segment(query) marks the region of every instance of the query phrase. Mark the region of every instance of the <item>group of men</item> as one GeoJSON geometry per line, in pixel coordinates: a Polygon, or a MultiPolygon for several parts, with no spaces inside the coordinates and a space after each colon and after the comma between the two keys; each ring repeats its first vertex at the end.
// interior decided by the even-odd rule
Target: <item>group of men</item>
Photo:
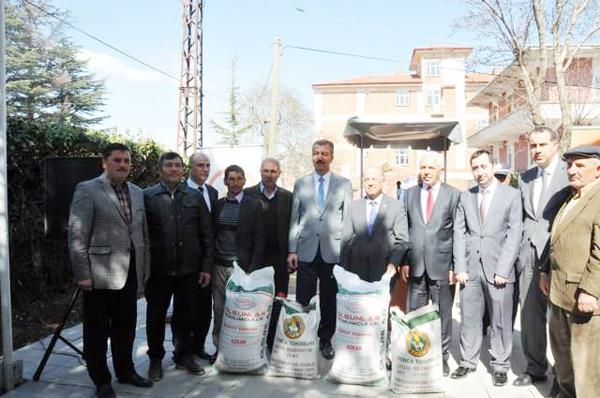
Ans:
{"type": "MultiPolygon", "coordinates": [[[[585,349],[600,337],[600,244],[600,150],[596,147],[578,148],[559,156],[557,132],[541,127],[530,134],[531,159],[537,164],[519,178],[519,190],[498,182],[491,152],[479,149],[469,159],[476,186],[462,193],[441,181],[443,158],[435,152],[423,153],[419,163],[419,185],[405,191],[402,201],[383,195],[383,170],[369,167],[363,175],[366,196],[353,202],[351,181],[330,171],[335,146],[328,140],[318,140],[311,145],[314,172],[297,180],[292,193],[276,184],[282,168],[276,159],[266,158],[261,165],[261,183],[245,189],[245,171],[233,164],[223,172],[228,195],[218,200],[216,190],[207,184],[211,160],[200,152],[189,159],[189,177],[185,181],[183,158],[171,151],[160,156],[160,182],[144,190],[125,181],[131,169],[130,149],[120,144],[110,144],[103,153],[103,175],[79,184],[74,194],[69,222],[69,245],[75,277],[84,292],[84,355],[99,397],[115,396],[106,362],[107,340],[110,336],[115,374],[119,381],[146,388],[162,378],[166,312],[173,298],[172,328],[175,366],[196,375],[205,373],[193,357],[214,361],[215,355],[203,350],[214,308],[213,341],[217,348],[224,306],[226,283],[235,262],[247,272],[266,266],[274,267],[276,295],[287,296],[289,273],[297,272],[296,300],[307,306],[319,288],[321,319],[318,332],[320,352],[328,360],[336,355],[331,341],[335,331],[337,286],[332,270],[337,263],[367,281],[379,281],[384,274],[397,274],[409,284],[409,310],[417,309],[431,301],[439,307],[442,326],[443,375],[450,375],[448,350],[452,335],[452,309],[456,284],[460,284],[461,305],[460,360],[451,377],[460,379],[476,369],[482,343],[484,313],[488,314],[493,385],[506,384],[512,341],[515,288],[518,284],[523,346],[528,367],[515,384],[528,385],[548,378],[545,335],[548,292],[552,308],[550,336],[555,359],[554,373],[562,396],[592,396],[587,392],[600,390],[600,377],[595,372],[600,356],[585,349]],[[143,290],[147,299],[148,378],[141,377],[133,368],[132,353],[136,319],[136,297],[143,290]]],[[[273,321],[267,343],[273,343],[273,321]]]]}

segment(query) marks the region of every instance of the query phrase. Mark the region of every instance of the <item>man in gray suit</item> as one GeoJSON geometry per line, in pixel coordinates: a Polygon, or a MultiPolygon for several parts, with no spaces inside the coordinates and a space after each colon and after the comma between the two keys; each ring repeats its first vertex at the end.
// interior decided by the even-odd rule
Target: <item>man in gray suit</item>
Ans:
{"type": "Polygon", "coordinates": [[[546,127],[533,130],[529,135],[531,157],[537,165],[520,175],[519,184],[523,209],[523,237],[519,257],[521,320],[521,336],[523,352],[527,361],[525,372],[513,384],[524,386],[547,379],[548,362],[546,357],[547,345],[546,333],[547,315],[547,301],[539,287],[539,268],[548,255],[549,240],[552,223],[560,207],[566,199],[566,191],[559,192],[569,184],[566,163],[559,157],[559,137],[557,132],[546,127]]]}
{"type": "Polygon", "coordinates": [[[406,208],[408,216],[411,245],[407,255],[407,265],[402,266],[402,278],[409,281],[409,307],[411,311],[427,305],[430,299],[439,307],[442,329],[443,375],[448,376],[450,372],[448,361],[449,355],[448,351],[452,335],[452,308],[454,297],[453,258],[453,220],[460,193],[454,188],[439,181],[443,170],[441,154],[434,152],[428,152],[421,157],[419,176],[423,184],[409,189],[406,194],[406,208]]]}
{"type": "Polygon", "coordinates": [[[298,270],[297,283],[297,302],[307,306],[311,298],[316,294],[317,280],[319,281],[319,288],[321,319],[318,332],[321,352],[326,359],[332,359],[334,355],[331,339],[335,331],[337,285],[332,273],[334,265],[340,262],[340,244],[343,222],[352,199],[352,188],[349,180],[331,173],[330,165],[333,160],[334,144],[327,140],[318,140],[312,144],[312,158],[315,172],[297,180],[294,187],[291,217],[290,221],[288,267],[291,272],[298,270]]]}
{"type": "Polygon", "coordinates": [[[456,278],[461,285],[461,316],[460,343],[461,361],[459,366],[452,374],[452,378],[461,378],[474,371],[478,361],[482,343],[482,323],[485,306],[489,308],[490,320],[490,343],[492,378],[494,386],[502,386],[506,384],[512,346],[512,311],[515,276],[515,264],[518,254],[522,231],[522,208],[519,192],[514,188],[500,184],[494,176],[494,166],[490,152],[486,150],[477,150],[471,157],[470,162],[473,176],[478,185],[460,194],[454,224],[454,236],[453,249],[456,278]]]}
{"type": "Polygon", "coordinates": [[[131,384],[140,387],[150,387],[153,383],[136,373],[132,358],[132,351],[136,328],[137,312],[136,302],[138,292],[142,292],[150,273],[150,259],[148,233],[143,194],[139,187],[125,181],[131,170],[131,151],[123,144],[109,144],[103,152],[102,164],[104,172],[101,176],[78,184],[72,200],[68,228],[68,243],[75,280],[83,290],[83,349],[89,375],[96,386],[98,397],[115,397],[111,384],[111,376],[106,363],[107,341],[110,337],[114,370],[119,382],[131,384]]]}
{"type": "Polygon", "coordinates": [[[365,171],[363,178],[366,193],[366,197],[352,202],[344,222],[342,237],[340,263],[345,269],[356,274],[363,280],[370,282],[379,281],[385,273],[394,275],[408,247],[408,230],[405,210],[401,202],[383,195],[383,186],[384,178],[381,168],[371,167],[365,171]]]}

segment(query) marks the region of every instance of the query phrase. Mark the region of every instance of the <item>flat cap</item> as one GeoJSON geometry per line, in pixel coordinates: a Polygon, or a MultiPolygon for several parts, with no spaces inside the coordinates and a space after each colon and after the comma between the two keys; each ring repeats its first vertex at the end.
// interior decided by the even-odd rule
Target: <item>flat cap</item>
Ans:
{"type": "Polygon", "coordinates": [[[595,158],[600,159],[600,146],[596,145],[591,145],[587,146],[579,146],[571,149],[565,152],[562,156],[564,160],[575,157],[582,158],[595,158]]]}

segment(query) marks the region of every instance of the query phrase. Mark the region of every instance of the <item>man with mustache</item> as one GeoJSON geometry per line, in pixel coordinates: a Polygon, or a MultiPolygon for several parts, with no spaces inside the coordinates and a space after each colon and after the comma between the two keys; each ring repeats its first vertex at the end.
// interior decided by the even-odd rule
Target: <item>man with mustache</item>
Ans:
{"type": "Polygon", "coordinates": [[[512,318],[513,293],[515,278],[515,262],[517,258],[522,231],[522,210],[519,192],[514,188],[500,184],[494,176],[494,165],[491,153],[486,150],[478,150],[470,157],[471,171],[478,185],[460,194],[454,221],[453,251],[456,279],[461,285],[460,301],[461,309],[460,346],[461,360],[459,366],[452,374],[451,378],[462,378],[475,371],[479,358],[482,342],[482,325],[484,312],[486,305],[490,310],[490,344],[492,380],[494,386],[502,386],[506,384],[512,346],[512,318]]]}
{"type": "Polygon", "coordinates": [[[291,217],[290,221],[288,267],[291,272],[298,271],[297,282],[297,301],[306,306],[316,293],[317,281],[319,281],[319,290],[321,318],[318,333],[320,340],[320,349],[324,358],[332,359],[334,355],[331,339],[335,331],[336,315],[336,301],[337,285],[333,275],[333,266],[340,261],[340,242],[343,224],[352,199],[352,188],[349,179],[333,174],[330,170],[330,165],[333,161],[334,149],[333,143],[327,140],[318,140],[312,144],[312,158],[315,172],[297,180],[294,187],[291,217]]]}
{"type": "Polygon", "coordinates": [[[540,281],[540,290],[549,297],[551,310],[549,324],[550,342],[555,362],[555,372],[560,392],[559,397],[596,397],[600,391],[600,307],[599,303],[600,293],[600,146],[581,146],[568,151],[562,156],[567,162],[567,172],[570,186],[562,190],[568,192],[568,199],[559,211],[553,223],[549,246],[549,255],[541,268],[540,281]]]}

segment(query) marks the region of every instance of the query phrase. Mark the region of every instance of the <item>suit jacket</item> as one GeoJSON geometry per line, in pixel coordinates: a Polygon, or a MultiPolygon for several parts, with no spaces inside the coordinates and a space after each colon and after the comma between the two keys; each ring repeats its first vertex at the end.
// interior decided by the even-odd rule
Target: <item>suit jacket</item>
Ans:
{"type": "MultiPolygon", "coordinates": [[[[285,265],[288,253],[290,219],[292,203],[292,193],[288,190],[278,186],[277,197],[277,226],[278,236],[276,238],[278,242],[279,251],[278,255],[279,265],[285,265]]],[[[258,200],[263,206],[263,211],[266,210],[262,198],[262,194],[260,190],[260,184],[244,189],[244,193],[258,200]]],[[[266,219],[265,226],[267,222],[271,221],[266,219]]],[[[269,239],[274,237],[268,237],[269,239]]]]}
{"type": "Polygon", "coordinates": [[[297,180],[294,187],[289,237],[289,253],[298,253],[299,261],[304,262],[312,262],[315,258],[319,247],[323,261],[332,264],[339,263],[340,253],[340,245],[343,223],[345,217],[352,200],[352,189],[350,180],[332,173],[323,210],[319,209],[317,201],[317,194],[315,186],[314,172],[297,180]]]}
{"type": "Polygon", "coordinates": [[[410,242],[410,247],[407,254],[407,262],[410,267],[410,276],[415,277],[421,277],[426,271],[429,278],[435,280],[443,280],[448,278],[449,270],[453,269],[453,236],[454,218],[460,194],[458,190],[442,182],[428,225],[423,218],[421,200],[421,186],[416,186],[408,190],[405,196],[406,200],[406,208],[408,219],[410,242]]]}
{"type": "Polygon", "coordinates": [[[509,283],[515,282],[515,269],[514,265],[518,255],[522,232],[522,209],[519,191],[506,185],[498,184],[495,191],[486,216],[486,222],[482,225],[477,197],[479,190],[478,185],[461,193],[457,207],[454,223],[454,233],[453,252],[455,273],[466,272],[477,275],[481,262],[486,279],[490,283],[494,283],[494,275],[498,275],[507,278],[509,283]]]}
{"type": "Polygon", "coordinates": [[[367,221],[367,199],[363,198],[355,201],[351,205],[347,215],[344,219],[341,247],[340,263],[345,269],[358,275],[361,279],[371,282],[380,280],[390,262],[398,267],[408,247],[408,230],[405,209],[400,201],[384,196],[381,201],[370,236],[368,232],[367,221]]]}
{"type": "Polygon", "coordinates": [[[130,263],[131,247],[135,249],[135,261],[138,289],[142,291],[150,274],[150,250],[143,193],[141,189],[132,183],[127,182],[131,200],[131,223],[127,223],[121,204],[107,176],[103,174],[99,177],[77,184],[71,205],[68,226],[68,244],[73,271],[76,281],[91,279],[93,289],[102,289],[119,290],[123,288],[127,279],[130,263]]]}
{"type": "MultiPolygon", "coordinates": [[[[264,221],[261,204],[256,200],[248,195],[244,194],[240,206],[240,217],[236,237],[238,265],[248,273],[263,266],[265,240],[264,221]]],[[[227,198],[220,198],[217,203],[214,216],[215,224],[214,229],[216,238],[219,230],[218,225],[218,218],[227,198]]],[[[218,253],[215,253],[215,257],[218,257],[218,253]]]]}
{"type": "MultiPolygon", "coordinates": [[[[556,221],[552,227],[549,249],[549,260],[545,264],[545,272],[551,272],[550,301],[557,306],[571,312],[578,312],[576,305],[576,291],[581,289],[600,299],[600,182],[591,191],[587,192],[562,220],[562,215],[566,204],[562,206],[556,217],[556,221]]],[[[572,196],[569,186],[562,191],[568,191],[568,200],[572,196]]],[[[596,309],[593,315],[600,315],[600,309],[596,309]]]]}
{"type": "Polygon", "coordinates": [[[549,241],[552,223],[560,207],[564,202],[570,190],[563,191],[564,187],[568,186],[568,177],[566,171],[566,162],[559,160],[554,173],[549,183],[543,196],[537,213],[533,209],[533,190],[538,171],[538,167],[536,166],[521,174],[518,183],[521,196],[523,211],[523,235],[519,257],[519,263],[521,267],[538,267],[548,255],[549,241]],[[532,257],[530,251],[532,247],[535,248],[538,259],[538,264],[531,264],[532,257]]]}

